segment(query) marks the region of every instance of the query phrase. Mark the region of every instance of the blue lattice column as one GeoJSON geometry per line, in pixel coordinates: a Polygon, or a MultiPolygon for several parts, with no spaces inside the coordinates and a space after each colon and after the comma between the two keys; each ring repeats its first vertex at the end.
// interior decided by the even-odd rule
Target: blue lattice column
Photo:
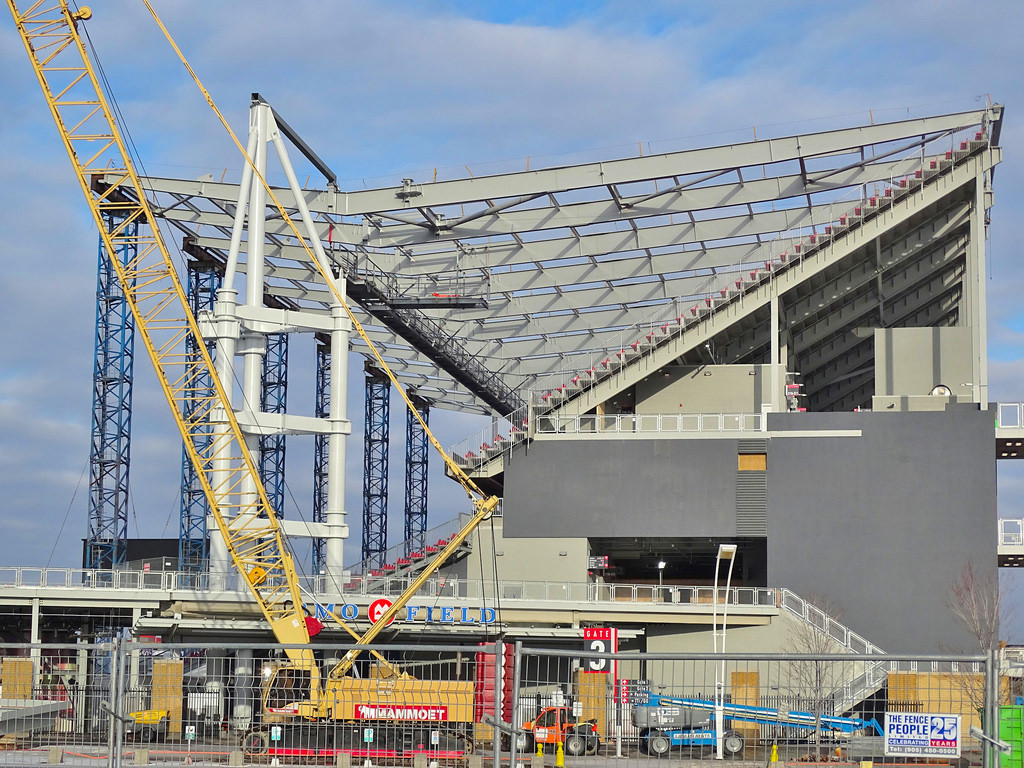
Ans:
{"type": "MultiPolygon", "coordinates": [[[[406,409],[406,453],[405,476],[405,556],[414,551],[423,552],[425,545],[424,536],[427,522],[428,482],[428,462],[429,454],[427,437],[423,426],[410,409],[406,409]]],[[[425,423],[429,424],[429,403],[421,398],[413,396],[412,400],[425,423]]]]}
{"type": "Polygon", "coordinates": [[[387,544],[387,511],[388,493],[390,381],[384,374],[368,364],[366,366],[364,460],[362,558],[368,568],[381,568],[387,544]]]}
{"type": "MultiPolygon", "coordinates": [[[[329,437],[327,434],[317,434],[314,438],[314,464],[313,501],[312,522],[317,523],[326,523],[329,437]]],[[[331,360],[330,341],[318,340],[316,347],[316,370],[314,416],[318,418],[328,418],[331,388],[331,360]]],[[[325,569],[325,542],[323,538],[313,538],[312,557],[312,573],[319,576],[325,569]]]]}
{"type": "MultiPolygon", "coordinates": [[[[266,339],[266,352],[263,358],[260,410],[267,413],[285,413],[287,400],[288,356],[288,334],[269,334],[266,339]]],[[[286,447],[285,434],[260,436],[259,440],[258,467],[260,476],[270,502],[278,517],[283,517],[285,494],[285,467],[286,447]]]]}
{"type": "MultiPolygon", "coordinates": [[[[179,570],[202,572],[208,569],[209,547],[207,521],[209,510],[208,501],[184,446],[182,452],[180,524],[179,531],[179,570]]],[[[190,260],[188,264],[188,297],[192,313],[197,316],[203,310],[213,310],[217,292],[222,284],[222,267],[206,260],[190,260]]],[[[196,440],[196,447],[201,455],[205,455],[213,433],[207,422],[203,426],[196,440]]],[[[196,383],[197,389],[213,397],[213,382],[206,373],[196,383]]],[[[190,335],[186,340],[186,352],[191,356],[199,353],[190,335]]],[[[212,359],[216,356],[216,341],[210,341],[205,344],[212,359]]],[[[186,407],[192,407],[201,400],[197,399],[189,401],[186,407]]]]}
{"type": "MultiPolygon", "coordinates": [[[[90,460],[89,520],[84,560],[86,568],[109,569],[124,563],[126,555],[131,422],[135,325],[112,263],[100,238],[96,298],[97,299],[90,460]]],[[[137,256],[137,246],[127,244],[117,256],[125,264],[137,256]]],[[[106,222],[109,232],[122,225],[122,220],[108,216],[106,222]]],[[[126,235],[133,236],[138,232],[137,222],[128,223],[126,235]]]]}

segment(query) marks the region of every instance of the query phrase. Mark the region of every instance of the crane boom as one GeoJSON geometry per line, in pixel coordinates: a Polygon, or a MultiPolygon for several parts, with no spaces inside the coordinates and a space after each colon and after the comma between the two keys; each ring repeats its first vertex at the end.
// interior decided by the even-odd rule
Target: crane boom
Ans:
{"type": "MultiPolygon", "coordinates": [[[[131,311],[214,517],[234,564],[251,591],[278,641],[287,646],[310,643],[298,578],[280,526],[193,315],[150,204],[78,30],[78,24],[93,16],[88,6],[72,12],[66,0],[39,0],[22,13],[16,0],[6,0],[108,254],[117,254],[126,243],[137,247],[137,257],[127,264],[111,258],[131,311]],[[103,225],[104,217],[114,217],[118,223],[110,228],[103,225]],[[213,381],[212,394],[197,382],[213,381]],[[257,489],[255,494],[239,493],[245,486],[257,489]],[[145,224],[131,235],[130,223],[145,224]]],[[[258,178],[332,294],[424,430],[426,437],[475,505],[470,520],[381,617],[358,640],[361,646],[371,642],[430,576],[497,506],[497,497],[488,497],[444,450],[339,291],[319,240],[310,246],[246,152],[150,4],[142,0],[258,178]]],[[[310,649],[286,647],[286,655],[318,677],[310,649]]],[[[347,672],[359,651],[349,653],[331,675],[347,672]]],[[[354,638],[358,634],[338,620],[354,638]]]]}
{"type": "MultiPolygon", "coordinates": [[[[103,242],[113,266],[188,453],[231,556],[278,640],[285,644],[303,644],[309,641],[297,576],[278,521],[196,323],[152,209],[76,25],[92,16],[87,6],[74,13],[65,1],[35,3],[22,13],[14,0],[7,2],[103,242]],[[129,244],[136,247],[136,257],[126,264],[114,256],[129,244]],[[238,494],[247,479],[257,490],[255,496],[238,494]],[[121,185],[132,189],[133,196],[116,194],[121,185]],[[99,176],[113,182],[109,186],[92,184],[99,176]],[[109,228],[103,225],[104,217],[113,217],[117,223],[109,228]],[[213,393],[205,392],[202,381],[213,381],[213,393]],[[184,345],[187,337],[192,337],[191,351],[184,345]],[[211,434],[210,423],[222,426],[211,434]],[[142,224],[133,235],[132,223],[142,224]]],[[[289,656],[302,663],[313,659],[308,649],[289,649],[289,656]]]]}

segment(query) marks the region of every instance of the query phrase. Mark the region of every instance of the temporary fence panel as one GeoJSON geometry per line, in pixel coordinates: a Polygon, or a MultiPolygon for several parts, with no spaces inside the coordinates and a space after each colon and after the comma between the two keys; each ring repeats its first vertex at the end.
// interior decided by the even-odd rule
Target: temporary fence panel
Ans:
{"type": "MultiPolygon", "coordinates": [[[[857,764],[862,761],[967,765],[989,763],[992,757],[970,733],[971,726],[981,726],[980,711],[990,704],[989,666],[984,657],[914,657],[838,654],[685,655],[621,653],[614,656],[583,652],[525,649],[522,653],[515,726],[522,733],[517,750],[554,759],[561,750],[567,766],[592,754],[609,755],[636,762],[728,759],[761,762],[820,762],[857,764]],[[904,755],[886,754],[886,717],[904,713],[943,715],[960,726],[955,739],[957,755],[910,752],[904,755]],[[592,662],[604,658],[610,663],[598,666],[592,662]]],[[[1007,698],[1007,684],[999,686],[1001,700],[1007,698]]]]}
{"type": "Polygon", "coordinates": [[[1019,679],[997,675],[984,657],[861,655],[602,653],[586,651],[582,637],[558,649],[530,647],[508,639],[481,644],[383,645],[363,650],[348,676],[331,672],[352,646],[316,645],[317,665],[305,669],[289,663],[279,645],[193,645],[118,641],[56,645],[0,645],[0,762],[5,765],[75,764],[121,766],[145,762],[164,765],[351,764],[357,765],[480,764],[519,766],[537,760],[587,768],[612,757],[643,764],[715,759],[719,749],[728,760],[855,763],[863,759],[998,767],[994,754],[969,735],[971,726],[986,727],[979,711],[992,712],[1019,752],[1019,679]],[[887,757],[881,730],[889,717],[927,714],[959,717],[958,757],[887,757]]]}
{"type": "Polygon", "coordinates": [[[120,660],[115,643],[48,645],[0,644],[0,762],[5,765],[26,765],[76,759],[95,764],[111,760],[111,747],[116,748],[118,738],[109,715],[110,703],[115,699],[120,660]]]}

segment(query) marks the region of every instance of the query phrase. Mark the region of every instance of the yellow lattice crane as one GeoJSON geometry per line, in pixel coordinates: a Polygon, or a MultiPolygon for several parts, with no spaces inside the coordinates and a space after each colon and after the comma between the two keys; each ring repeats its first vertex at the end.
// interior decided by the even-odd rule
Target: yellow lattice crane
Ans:
{"type": "MultiPolygon", "coordinates": [[[[90,8],[71,9],[66,0],[34,2],[22,11],[15,0],[6,0],[18,30],[136,324],[216,522],[233,561],[294,667],[310,674],[310,699],[303,703],[301,714],[308,717],[324,716],[331,708],[320,682],[319,670],[308,645],[310,638],[294,562],[227,397],[198,328],[146,194],[89,57],[78,26],[92,17],[90,8]],[[127,263],[116,257],[128,245],[136,255],[127,263]],[[256,495],[239,493],[244,487],[256,487],[256,495]],[[225,426],[210,434],[210,422],[225,426]],[[212,394],[202,383],[213,382],[212,394]]],[[[334,617],[361,646],[369,644],[497,505],[497,497],[487,497],[443,449],[353,314],[327,265],[319,259],[253,165],[283,219],[287,222],[339,305],[343,306],[357,331],[423,427],[427,438],[443,459],[450,475],[460,482],[475,506],[472,518],[362,636],[334,617]]],[[[143,0],[242,154],[247,155],[147,0],[143,0]]],[[[348,672],[359,651],[352,651],[330,673],[333,686],[348,672]]]]}

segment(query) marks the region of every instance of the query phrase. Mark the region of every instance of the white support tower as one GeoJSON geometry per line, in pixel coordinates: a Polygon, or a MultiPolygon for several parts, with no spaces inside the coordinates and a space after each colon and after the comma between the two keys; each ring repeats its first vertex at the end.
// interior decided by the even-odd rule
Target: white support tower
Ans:
{"type": "MultiPolygon", "coordinates": [[[[348,535],[345,506],[345,437],[352,432],[345,399],[351,322],[340,305],[332,306],[329,316],[322,311],[273,309],[264,305],[267,270],[265,256],[265,230],[267,195],[262,181],[267,177],[268,145],[272,144],[295,198],[301,200],[301,193],[271,106],[257,99],[251,106],[247,152],[262,179],[257,177],[248,163],[243,168],[223,283],[213,313],[199,317],[204,337],[217,340],[217,370],[252,454],[257,454],[259,436],[278,434],[329,435],[328,500],[325,523],[306,523],[294,520],[280,521],[290,537],[320,537],[325,539],[327,589],[343,583],[343,544],[348,535]],[[262,363],[269,333],[327,333],[331,341],[331,379],[333,383],[329,419],[259,411],[262,363]],[[245,273],[244,299],[239,302],[238,272],[245,273]],[[238,357],[243,361],[239,372],[238,357]]],[[[210,525],[210,588],[226,589],[233,570],[224,541],[215,525],[210,525]]],[[[328,263],[307,208],[300,203],[300,216],[317,258],[328,263]]],[[[257,490],[248,483],[238,490],[241,495],[254,495],[257,490]]],[[[226,429],[226,422],[214,420],[214,430],[226,429]]],[[[345,278],[338,277],[338,288],[344,296],[345,278]]]]}

